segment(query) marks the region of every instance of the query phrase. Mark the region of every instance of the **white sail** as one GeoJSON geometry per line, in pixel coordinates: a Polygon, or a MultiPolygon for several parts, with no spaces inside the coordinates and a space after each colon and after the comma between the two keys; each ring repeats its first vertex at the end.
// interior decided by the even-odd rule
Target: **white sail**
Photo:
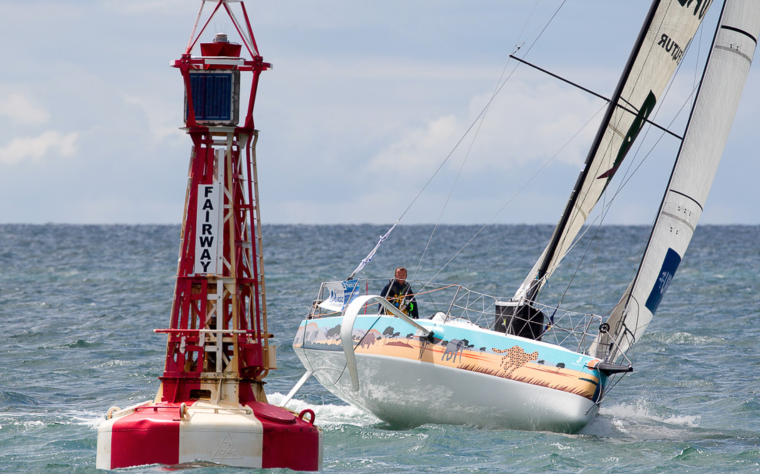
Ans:
{"type": "Polygon", "coordinates": [[[515,295],[515,300],[527,296],[532,298],[549,277],[566,253],[611,179],[627,154],[675,71],[685,50],[695,34],[712,0],[655,0],[625,69],[597,135],[564,213],[548,246],[515,295]]]}
{"type": "MultiPolygon", "coordinates": [[[[610,360],[616,359],[641,337],[646,330],[685,253],[701,215],[731,128],[754,53],[760,28],[760,0],[726,0],[720,22],[692,113],[661,207],[630,294],[623,297],[624,311],[614,312],[608,323],[618,348],[611,349],[610,360]]],[[[599,357],[606,357],[610,351],[608,334],[594,352],[599,357]]]]}

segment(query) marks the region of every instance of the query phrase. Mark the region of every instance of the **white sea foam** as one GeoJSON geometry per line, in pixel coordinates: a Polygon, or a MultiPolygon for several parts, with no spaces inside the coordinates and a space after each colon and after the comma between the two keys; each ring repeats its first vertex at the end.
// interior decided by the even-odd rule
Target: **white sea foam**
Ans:
{"type": "Polygon", "coordinates": [[[44,422],[40,420],[30,420],[26,421],[17,421],[13,423],[14,425],[18,426],[22,426],[25,428],[27,428],[45,426],[44,422]]]}
{"type": "Polygon", "coordinates": [[[94,366],[93,368],[96,369],[117,367],[139,365],[143,362],[139,361],[129,361],[125,360],[113,359],[114,360],[109,360],[105,362],[94,366]]]}
{"type": "MultiPolygon", "coordinates": [[[[3,414],[3,422],[6,427],[13,426],[22,427],[23,429],[27,429],[34,428],[48,425],[43,421],[38,419],[36,420],[25,419],[17,414],[3,414]]],[[[0,430],[2,427],[0,424],[0,430]]]]}
{"type": "Polygon", "coordinates": [[[700,416],[694,415],[656,415],[646,400],[637,400],[634,404],[623,403],[602,407],[598,419],[583,431],[584,434],[613,437],[622,435],[629,436],[639,439],[682,439],[686,436],[684,429],[699,427],[700,416]]]}
{"type": "Polygon", "coordinates": [[[596,436],[606,438],[620,437],[623,433],[619,430],[617,428],[610,418],[599,415],[579,433],[579,434],[596,436]]]}
{"type": "Polygon", "coordinates": [[[43,426],[45,427],[53,425],[74,425],[87,426],[95,430],[104,419],[104,413],[98,413],[90,411],[69,411],[67,412],[54,412],[42,414],[36,413],[19,412],[2,414],[0,418],[6,426],[19,426],[26,429],[43,426]]]}
{"type": "Polygon", "coordinates": [[[76,413],[72,413],[66,414],[70,419],[70,423],[75,425],[86,426],[92,429],[97,429],[100,424],[105,420],[104,413],[82,412],[78,412],[76,413]]]}
{"type": "Polygon", "coordinates": [[[695,427],[699,425],[700,416],[695,416],[687,415],[679,416],[675,415],[671,416],[659,416],[652,413],[647,401],[643,400],[639,400],[634,404],[621,403],[601,408],[600,414],[604,416],[610,416],[617,419],[626,420],[633,420],[652,421],[672,425],[695,427]]]}
{"type": "MultiPolygon", "coordinates": [[[[310,409],[314,411],[317,419],[317,423],[322,427],[334,425],[344,425],[349,424],[359,426],[370,426],[379,423],[379,419],[357,408],[350,405],[314,405],[294,398],[287,403],[286,408],[299,412],[305,409],[310,409]]],[[[268,400],[271,404],[279,406],[287,395],[275,392],[267,395],[268,400]]]]}

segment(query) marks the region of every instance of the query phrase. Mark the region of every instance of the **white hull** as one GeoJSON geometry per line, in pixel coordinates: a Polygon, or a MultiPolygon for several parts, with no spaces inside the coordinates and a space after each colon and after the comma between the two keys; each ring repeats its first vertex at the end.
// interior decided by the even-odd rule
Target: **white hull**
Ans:
{"type": "Polygon", "coordinates": [[[462,424],[489,427],[566,432],[577,432],[593,420],[599,407],[587,398],[558,390],[474,372],[400,358],[356,353],[356,363],[361,383],[358,391],[353,391],[343,352],[294,348],[306,368],[312,370],[318,381],[337,397],[375,415],[382,420],[399,427],[412,427],[427,423],[448,424],[462,424]]]}

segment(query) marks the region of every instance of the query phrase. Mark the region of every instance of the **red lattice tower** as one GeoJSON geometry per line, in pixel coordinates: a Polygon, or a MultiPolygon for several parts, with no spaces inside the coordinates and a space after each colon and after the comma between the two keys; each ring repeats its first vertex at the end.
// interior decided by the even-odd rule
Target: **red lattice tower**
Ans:
{"type": "Polygon", "coordinates": [[[268,344],[267,320],[255,149],[258,133],[254,128],[253,111],[260,73],[272,66],[262,61],[245,8],[241,1],[244,23],[239,22],[225,1],[220,1],[197,35],[198,21],[194,27],[186,51],[172,66],[179,69],[184,80],[186,95],[185,124],[193,143],[190,164],[176,285],[169,329],[156,331],[168,333],[165,368],[157,401],[173,403],[189,400],[207,399],[217,402],[225,401],[243,404],[252,401],[266,401],[262,380],[275,365],[274,347],[268,344]],[[213,43],[201,44],[202,57],[191,57],[190,53],[213,17],[222,8],[228,14],[242,40],[242,45],[227,42],[226,35],[217,34],[213,43]],[[252,73],[251,86],[243,126],[237,126],[242,73],[252,73]],[[243,44],[250,55],[250,60],[240,57],[243,44]]]}
{"type": "Polygon", "coordinates": [[[203,0],[186,51],[172,65],[181,71],[185,88],[185,129],[193,141],[185,203],[176,285],[169,328],[155,331],[168,334],[164,372],[156,399],[125,408],[112,407],[99,427],[96,466],[102,470],[154,464],[177,465],[200,461],[252,469],[285,468],[301,471],[319,471],[323,462],[323,435],[310,408],[297,413],[267,403],[262,380],[276,366],[274,346],[268,345],[267,319],[255,148],[258,136],[252,116],[260,73],[271,67],[260,57],[244,5],[238,0],[203,0]],[[243,44],[230,43],[225,34],[217,34],[213,42],[200,44],[201,55],[193,57],[191,52],[216,12],[226,11],[243,44]],[[250,74],[250,90],[243,125],[239,126],[242,73],[250,74]],[[196,36],[205,3],[217,4],[211,15],[196,36]],[[237,21],[228,4],[239,4],[244,22],[237,21]],[[240,57],[244,45],[250,58],[240,57]]]}

